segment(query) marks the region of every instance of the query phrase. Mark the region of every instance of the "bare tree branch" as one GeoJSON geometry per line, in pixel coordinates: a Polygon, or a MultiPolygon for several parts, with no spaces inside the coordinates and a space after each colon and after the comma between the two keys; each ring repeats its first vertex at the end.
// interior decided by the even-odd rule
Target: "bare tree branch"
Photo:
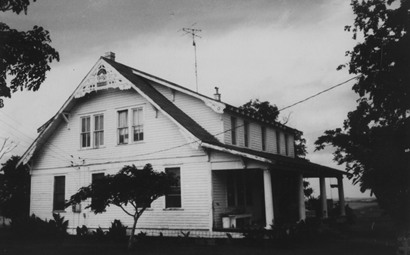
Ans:
{"type": "Polygon", "coordinates": [[[0,159],[6,154],[10,152],[16,148],[18,144],[19,143],[17,143],[13,141],[8,137],[9,138],[5,138],[3,143],[0,148],[0,159]]]}

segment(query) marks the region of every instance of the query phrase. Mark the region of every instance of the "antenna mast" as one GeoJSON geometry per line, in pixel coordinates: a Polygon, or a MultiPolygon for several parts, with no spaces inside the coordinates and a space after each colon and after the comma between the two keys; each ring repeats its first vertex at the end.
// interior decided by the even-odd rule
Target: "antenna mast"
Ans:
{"type": "Polygon", "coordinates": [[[197,61],[196,44],[195,39],[196,37],[200,38],[202,37],[197,34],[199,33],[203,30],[200,29],[190,28],[182,28],[183,32],[185,32],[185,34],[188,34],[192,36],[194,50],[195,60],[195,68],[196,86],[196,92],[198,92],[198,78],[197,65],[197,61]]]}

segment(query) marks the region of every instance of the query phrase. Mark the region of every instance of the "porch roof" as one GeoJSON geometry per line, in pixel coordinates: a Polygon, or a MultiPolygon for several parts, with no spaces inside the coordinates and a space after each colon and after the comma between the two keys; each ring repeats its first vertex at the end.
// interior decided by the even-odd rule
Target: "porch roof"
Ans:
{"type": "Polygon", "coordinates": [[[298,158],[294,158],[270,153],[259,151],[254,150],[247,148],[224,144],[220,143],[216,144],[207,144],[203,143],[202,145],[209,148],[225,152],[259,161],[266,163],[273,168],[278,169],[298,172],[302,173],[304,177],[340,177],[349,173],[336,169],[318,164],[310,162],[309,160],[298,158]]]}

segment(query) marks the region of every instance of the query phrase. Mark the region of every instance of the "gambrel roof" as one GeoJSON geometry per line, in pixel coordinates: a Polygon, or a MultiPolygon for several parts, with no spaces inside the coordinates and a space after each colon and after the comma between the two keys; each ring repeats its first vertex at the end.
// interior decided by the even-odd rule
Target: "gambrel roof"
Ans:
{"type": "Polygon", "coordinates": [[[221,113],[235,114],[262,124],[279,128],[288,132],[296,133],[301,132],[274,121],[264,119],[259,116],[252,115],[238,108],[216,100],[157,77],[119,63],[109,58],[101,57],[77,88],[53,118],[39,128],[39,134],[37,138],[23,155],[19,163],[27,163],[33,155],[37,149],[47,142],[48,138],[57,127],[58,123],[68,119],[66,114],[73,107],[77,98],[81,97],[90,92],[99,89],[96,74],[100,67],[103,66],[110,72],[103,74],[110,78],[104,86],[108,88],[130,89],[133,88],[155,107],[159,111],[160,111],[189,136],[193,143],[196,143],[204,148],[221,151],[264,162],[278,166],[290,166],[299,169],[303,168],[305,173],[311,173],[316,175],[320,173],[325,173],[329,176],[338,176],[344,173],[338,170],[315,164],[306,160],[291,158],[269,153],[256,151],[251,149],[228,145],[221,142],[215,137],[167,98],[154,87],[156,83],[199,99],[216,112],[221,113]],[[94,79],[94,82],[90,82],[89,79],[94,79]]]}

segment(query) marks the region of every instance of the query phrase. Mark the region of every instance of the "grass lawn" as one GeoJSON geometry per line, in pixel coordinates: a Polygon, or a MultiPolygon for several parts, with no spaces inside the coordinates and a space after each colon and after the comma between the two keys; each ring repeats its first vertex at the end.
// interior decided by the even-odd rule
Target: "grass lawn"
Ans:
{"type": "Polygon", "coordinates": [[[295,255],[299,254],[308,255],[329,255],[340,255],[344,254],[355,255],[379,255],[384,255],[395,254],[393,247],[382,243],[373,242],[369,240],[339,240],[327,241],[322,243],[318,241],[311,243],[302,245],[285,247],[277,247],[269,245],[251,245],[243,243],[229,244],[206,245],[200,244],[182,244],[176,241],[175,243],[155,243],[152,245],[147,245],[141,244],[137,245],[135,250],[127,252],[126,243],[108,243],[92,241],[80,241],[66,240],[62,243],[47,242],[46,240],[34,242],[21,242],[15,241],[1,244],[0,255],[13,254],[39,254],[43,255],[52,254],[66,255],[97,254],[102,255],[114,254],[118,255],[125,254],[194,254],[198,255],[207,254],[260,254],[295,255]]]}
{"type": "Polygon", "coordinates": [[[0,229],[0,255],[47,254],[71,255],[94,254],[102,255],[109,254],[192,254],[198,255],[207,254],[247,254],[304,255],[368,255],[395,255],[394,234],[389,225],[388,219],[384,216],[375,203],[363,203],[362,205],[350,204],[357,216],[356,224],[336,235],[315,238],[308,242],[294,243],[285,244],[281,243],[273,244],[269,242],[257,241],[251,242],[245,239],[234,240],[229,243],[225,240],[219,240],[209,243],[204,239],[196,239],[198,240],[179,238],[169,239],[153,238],[137,243],[135,250],[127,251],[125,242],[112,242],[80,239],[76,237],[69,237],[62,241],[48,240],[18,240],[10,237],[6,229],[0,229]]]}

